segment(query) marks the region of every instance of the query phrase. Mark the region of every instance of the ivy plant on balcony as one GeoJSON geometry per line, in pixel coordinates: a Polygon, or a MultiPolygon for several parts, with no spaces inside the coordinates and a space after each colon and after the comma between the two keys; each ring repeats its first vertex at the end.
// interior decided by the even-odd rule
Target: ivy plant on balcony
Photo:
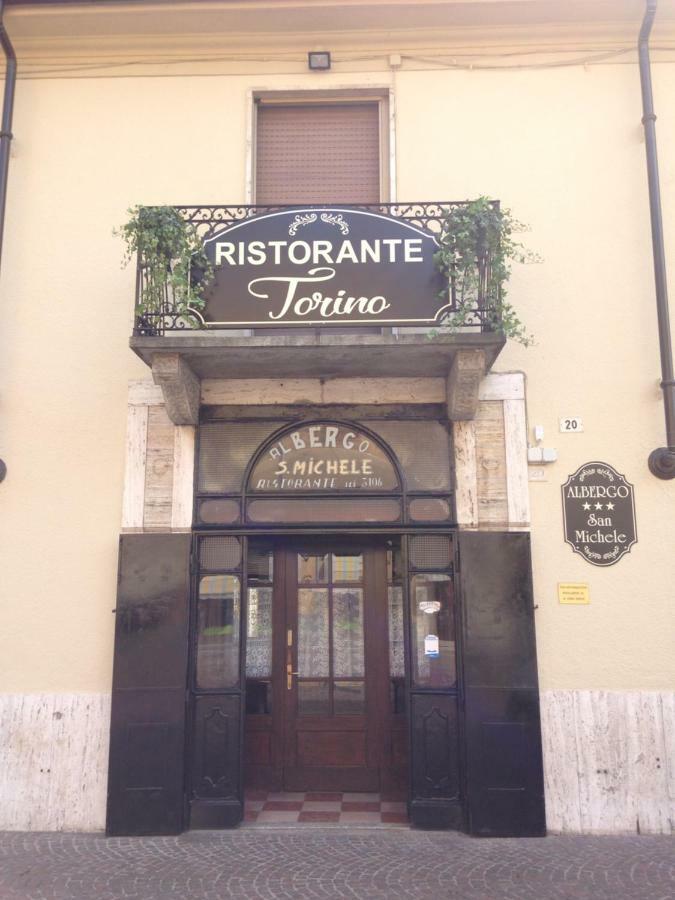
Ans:
{"type": "Polygon", "coordinates": [[[202,241],[194,225],[186,221],[175,208],[167,206],[135,206],[128,210],[130,218],[116,233],[126,241],[125,265],[137,257],[139,266],[139,284],[136,315],[150,325],[168,315],[175,320],[189,319],[192,327],[199,324],[192,312],[205,307],[204,294],[213,277],[213,269],[205,253],[202,241]]]}
{"type": "Polygon", "coordinates": [[[506,298],[512,262],[524,263],[538,261],[538,257],[513,238],[516,232],[526,230],[526,226],[516,220],[508,209],[503,209],[494,201],[485,196],[465,204],[453,206],[442,222],[439,238],[440,249],[435,255],[436,266],[448,280],[452,308],[442,320],[440,330],[457,331],[468,325],[475,325],[478,317],[487,327],[527,346],[532,343],[532,337],[527,333],[514,308],[506,298]]]}

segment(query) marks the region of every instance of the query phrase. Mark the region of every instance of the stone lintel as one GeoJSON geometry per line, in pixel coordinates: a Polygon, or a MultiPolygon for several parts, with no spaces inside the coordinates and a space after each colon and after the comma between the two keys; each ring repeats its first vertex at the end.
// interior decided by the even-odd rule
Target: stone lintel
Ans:
{"type": "Polygon", "coordinates": [[[448,417],[450,421],[461,421],[474,419],[477,413],[479,398],[479,388],[486,371],[486,352],[482,349],[459,349],[454,357],[446,383],[448,417]]]}
{"type": "Polygon", "coordinates": [[[270,379],[441,378],[445,381],[457,351],[484,350],[487,370],[492,367],[505,343],[504,336],[494,333],[469,333],[443,334],[431,337],[421,334],[376,335],[372,334],[332,334],[310,335],[304,334],[276,336],[235,336],[202,330],[197,332],[168,333],[162,336],[135,336],[129,341],[132,348],[149,367],[155,354],[179,354],[199,379],[208,380],[251,379],[270,379]]]}
{"type": "Polygon", "coordinates": [[[177,425],[197,425],[199,420],[200,392],[200,382],[186,361],[177,353],[154,353],[152,359],[152,374],[154,382],[161,387],[164,398],[166,412],[173,423],[177,425]]]}

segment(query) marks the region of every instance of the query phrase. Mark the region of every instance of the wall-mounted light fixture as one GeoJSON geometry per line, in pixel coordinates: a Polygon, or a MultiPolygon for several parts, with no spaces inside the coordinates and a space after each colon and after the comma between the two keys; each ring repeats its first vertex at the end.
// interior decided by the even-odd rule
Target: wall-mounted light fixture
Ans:
{"type": "Polygon", "coordinates": [[[308,66],[310,70],[325,71],[331,69],[331,57],[330,52],[308,52],[308,66]]]}

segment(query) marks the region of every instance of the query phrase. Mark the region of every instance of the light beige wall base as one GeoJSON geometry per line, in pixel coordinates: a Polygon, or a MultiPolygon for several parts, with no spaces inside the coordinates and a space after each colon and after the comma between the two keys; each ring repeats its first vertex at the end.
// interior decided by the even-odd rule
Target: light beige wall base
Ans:
{"type": "MultiPolygon", "coordinates": [[[[544,691],[541,696],[547,822],[549,831],[575,833],[672,833],[675,821],[675,692],[544,691]]],[[[76,693],[72,694],[0,694],[0,830],[53,831],[103,831],[105,816],[110,715],[110,695],[76,693]]]]}
{"type": "Polygon", "coordinates": [[[630,692],[598,691],[544,691],[541,696],[547,824],[550,831],[580,833],[633,833],[670,834],[675,830],[675,692],[630,692]]]}
{"type": "Polygon", "coordinates": [[[0,694],[0,830],[41,831],[102,831],[105,826],[109,733],[110,729],[110,694],[76,693],[57,694],[37,693],[33,694],[0,694]]]}

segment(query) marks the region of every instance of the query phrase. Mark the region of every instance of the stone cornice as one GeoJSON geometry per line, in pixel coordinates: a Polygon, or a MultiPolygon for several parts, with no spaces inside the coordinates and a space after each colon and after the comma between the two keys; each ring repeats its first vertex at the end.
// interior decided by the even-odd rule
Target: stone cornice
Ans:
{"type": "MultiPolygon", "coordinates": [[[[192,3],[108,3],[11,5],[6,11],[7,26],[21,62],[19,69],[23,75],[88,74],[86,66],[93,65],[96,74],[138,74],[154,67],[175,65],[180,73],[257,70],[261,63],[277,64],[276,72],[305,72],[307,49],[331,49],[336,73],[387,68],[389,54],[400,54],[402,68],[464,67],[520,68],[532,65],[634,61],[643,0],[414,0],[217,0],[192,3]]],[[[675,5],[660,8],[652,41],[654,62],[672,58],[675,51],[675,5]]]]}

